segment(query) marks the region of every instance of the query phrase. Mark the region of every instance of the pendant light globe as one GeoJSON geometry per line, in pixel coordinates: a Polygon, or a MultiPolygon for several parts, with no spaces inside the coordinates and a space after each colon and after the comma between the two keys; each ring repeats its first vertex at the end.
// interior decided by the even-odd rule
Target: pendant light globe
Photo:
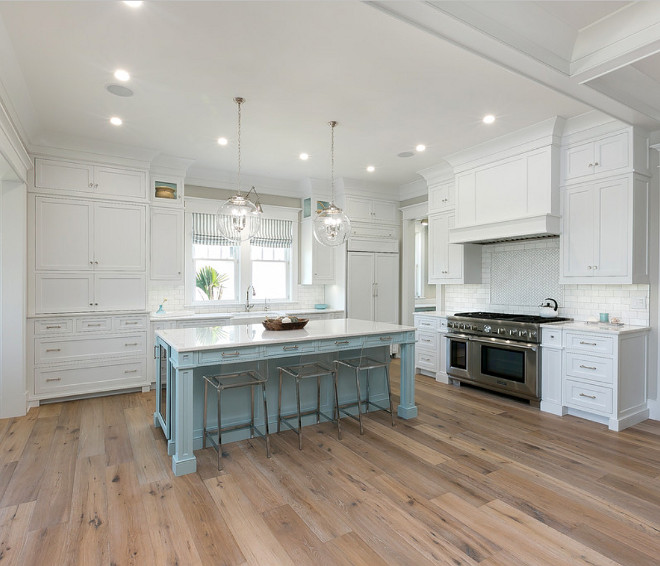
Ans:
{"type": "Polygon", "coordinates": [[[237,96],[234,100],[238,106],[238,156],[237,185],[238,193],[230,198],[219,207],[216,213],[216,222],[217,228],[221,235],[230,241],[238,243],[252,239],[260,229],[263,212],[260,204],[258,195],[253,187],[244,196],[241,192],[240,186],[241,160],[241,105],[245,100],[237,96]],[[248,198],[254,192],[255,204],[248,198]]]}
{"type": "Polygon", "coordinates": [[[313,230],[314,236],[319,243],[325,246],[338,246],[344,243],[347,239],[350,233],[350,221],[347,215],[338,207],[334,204],[335,196],[334,167],[334,129],[337,124],[336,120],[328,123],[331,127],[331,179],[332,199],[329,205],[319,212],[313,222],[313,230]]]}

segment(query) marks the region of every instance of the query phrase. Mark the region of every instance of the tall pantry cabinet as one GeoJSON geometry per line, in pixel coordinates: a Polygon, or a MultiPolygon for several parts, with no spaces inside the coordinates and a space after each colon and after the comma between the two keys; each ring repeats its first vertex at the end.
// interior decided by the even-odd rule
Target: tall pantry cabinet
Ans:
{"type": "Polygon", "coordinates": [[[147,386],[146,358],[147,351],[148,195],[148,171],[142,168],[41,157],[35,159],[34,180],[29,186],[28,209],[28,394],[31,404],[47,399],[147,386]]]}

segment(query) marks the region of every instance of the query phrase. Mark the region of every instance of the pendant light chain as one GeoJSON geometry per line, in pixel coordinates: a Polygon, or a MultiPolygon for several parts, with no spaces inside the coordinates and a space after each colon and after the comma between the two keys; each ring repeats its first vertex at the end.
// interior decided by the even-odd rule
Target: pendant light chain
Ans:
{"type": "Polygon", "coordinates": [[[335,190],[334,167],[334,129],[337,124],[335,120],[328,123],[331,127],[331,186],[332,198],[331,203],[334,204],[335,200],[335,190]]]}
{"type": "Polygon", "coordinates": [[[238,159],[238,168],[237,177],[238,189],[239,197],[241,194],[241,185],[240,181],[241,177],[241,105],[244,101],[244,99],[240,97],[236,97],[234,100],[238,106],[238,114],[237,137],[238,159]]]}

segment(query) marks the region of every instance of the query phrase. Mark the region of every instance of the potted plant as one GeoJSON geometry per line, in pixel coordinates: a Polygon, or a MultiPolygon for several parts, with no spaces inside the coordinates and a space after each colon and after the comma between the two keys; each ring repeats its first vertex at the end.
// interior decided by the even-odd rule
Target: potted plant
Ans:
{"type": "Polygon", "coordinates": [[[209,300],[220,300],[222,296],[223,288],[222,284],[229,279],[229,275],[225,273],[219,274],[216,269],[210,266],[204,266],[196,273],[196,287],[200,288],[206,295],[209,300]],[[215,292],[217,289],[217,297],[215,297],[215,292]]]}

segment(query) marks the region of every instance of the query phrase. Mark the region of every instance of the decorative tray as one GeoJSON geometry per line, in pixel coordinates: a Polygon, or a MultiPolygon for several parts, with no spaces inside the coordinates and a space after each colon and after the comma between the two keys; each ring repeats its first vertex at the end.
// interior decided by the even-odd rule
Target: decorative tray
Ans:
{"type": "Polygon", "coordinates": [[[294,321],[288,322],[284,322],[280,319],[267,319],[262,322],[263,326],[268,330],[278,331],[283,330],[291,330],[302,329],[309,321],[309,319],[303,319],[301,318],[294,321]]]}

